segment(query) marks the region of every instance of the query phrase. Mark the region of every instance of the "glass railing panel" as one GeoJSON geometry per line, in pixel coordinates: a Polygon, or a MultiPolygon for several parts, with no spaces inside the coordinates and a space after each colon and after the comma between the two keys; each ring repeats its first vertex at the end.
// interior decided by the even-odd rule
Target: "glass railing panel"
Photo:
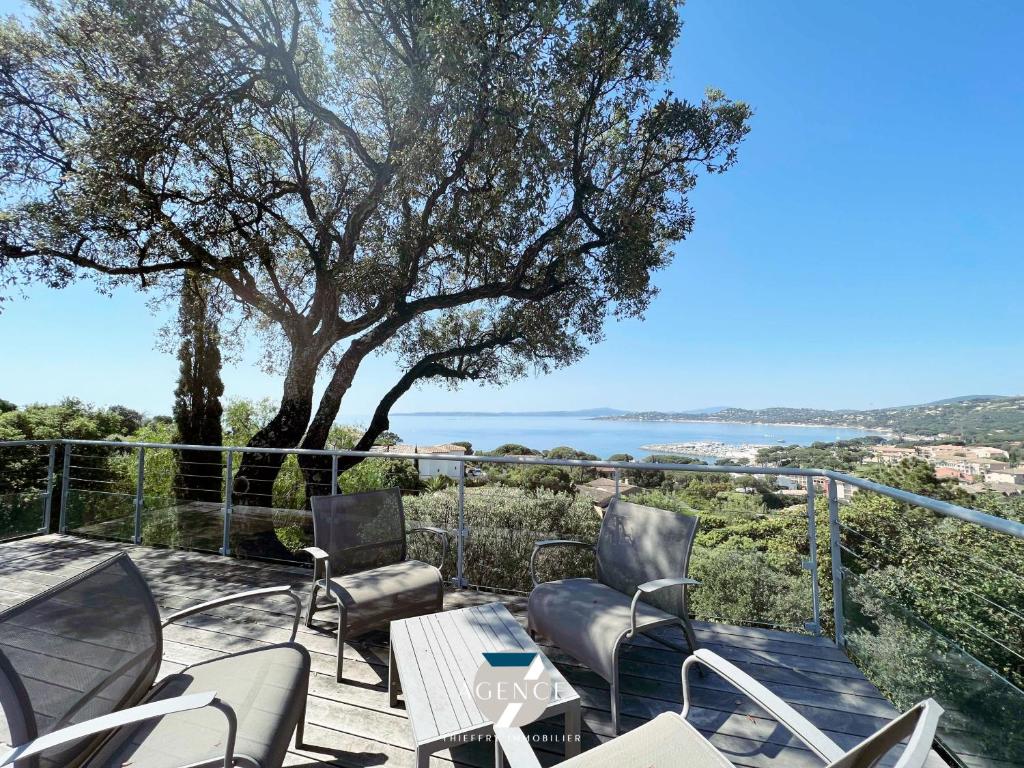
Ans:
{"type": "Polygon", "coordinates": [[[5,445],[0,442],[0,540],[37,533],[43,528],[45,521],[45,507],[50,449],[49,445],[5,445]]]}
{"type": "MultiPolygon", "coordinates": [[[[284,457],[269,490],[255,479],[259,477],[258,470],[249,466],[250,457],[242,453],[235,453],[233,457],[233,483],[229,530],[230,555],[241,558],[268,560],[289,563],[311,563],[310,559],[298,551],[313,543],[312,517],[307,507],[307,495],[325,495],[330,492],[329,460],[322,457],[307,479],[295,454],[284,457]]],[[[218,525],[223,526],[224,514],[224,504],[220,504],[217,509],[218,525]]],[[[218,530],[223,538],[223,527],[218,530]]]]}
{"type": "MultiPolygon", "coordinates": [[[[691,577],[702,583],[690,591],[690,609],[699,620],[782,629],[795,632],[809,632],[814,620],[810,566],[806,489],[790,491],[778,487],[772,477],[759,476],[739,481],[727,474],[668,472],[641,472],[628,475],[635,483],[661,483],[655,487],[632,489],[625,499],[698,517],[700,521],[689,570],[691,577]]],[[[827,531],[824,507],[818,515],[819,581],[822,575],[821,556],[827,557],[827,531]]],[[[825,617],[827,594],[821,592],[821,617],[825,617]]]]}
{"type": "MultiPolygon", "coordinates": [[[[465,489],[465,519],[469,531],[465,546],[465,577],[469,585],[524,593],[530,590],[529,562],[535,541],[551,539],[570,539],[593,543],[596,539],[602,518],[589,499],[542,488],[533,489],[498,486],[471,487],[465,489]]],[[[544,552],[538,559],[538,576],[541,580],[579,576],[594,576],[594,556],[585,551],[571,548],[556,548],[544,552]]]]}
{"type": "Polygon", "coordinates": [[[45,494],[37,491],[28,491],[24,492],[0,494],[0,540],[8,539],[35,533],[41,530],[44,524],[45,506],[45,494]]]}
{"type": "Polygon", "coordinates": [[[1024,717],[1024,692],[891,597],[893,571],[882,571],[858,574],[846,571],[843,592],[847,652],[875,685],[901,710],[927,697],[935,698],[946,710],[939,724],[939,739],[945,747],[969,765],[1024,766],[1024,736],[1019,729],[1024,717]]]}
{"type": "Polygon", "coordinates": [[[134,541],[135,513],[135,495],[106,491],[96,491],[71,488],[65,500],[66,532],[76,535],[128,542],[134,541]]]}
{"type": "MultiPolygon", "coordinates": [[[[1019,564],[1024,561],[1024,540],[871,494],[860,494],[840,509],[844,573],[843,609],[847,651],[865,673],[898,707],[904,708],[930,695],[947,710],[939,725],[943,744],[966,765],[1024,765],[1024,740],[1018,733],[1024,717],[1024,583],[1019,564]]],[[[1012,500],[1007,499],[1000,511],[1012,511],[1012,500]]]]}
{"type": "Polygon", "coordinates": [[[458,515],[457,490],[452,483],[441,483],[437,482],[433,491],[428,489],[411,491],[407,490],[403,494],[403,505],[405,512],[407,529],[422,527],[440,528],[448,533],[448,549],[446,559],[441,563],[440,543],[435,536],[424,534],[414,534],[407,537],[408,557],[439,566],[445,579],[450,581],[456,577],[458,548],[457,541],[458,515]],[[447,487],[437,488],[439,484],[447,487]]]}

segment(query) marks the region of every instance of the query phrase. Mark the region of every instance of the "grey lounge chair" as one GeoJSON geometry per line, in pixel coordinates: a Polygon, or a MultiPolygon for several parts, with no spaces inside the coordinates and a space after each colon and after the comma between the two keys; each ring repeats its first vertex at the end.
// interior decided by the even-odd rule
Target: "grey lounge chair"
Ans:
{"type": "MultiPolygon", "coordinates": [[[[388,626],[390,621],[437,612],[443,608],[443,579],[439,568],[417,560],[407,560],[405,521],[400,489],[395,488],[357,494],[311,497],[315,546],[304,549],[314,558],[313,578],[306,619],[307,626],[312,627],[313,613],[332,604],[338,607],[336,679],[342,681],[344,639],[388,626]],[[333,598],[333,603],[317,604],[320,589],[333,598]]],[[[430,533],[440,539],[442,566],[447,556],[448,535],[440,528],[422,527],[408,531],[430,533]]]]}
{"type": "MultiPolygon", "coordinates": [[[[644,766],[648,768],[734,768],[733,764],[686,719],[691,703],[687,678],[690,666],[697,663],[707,666],[762,708],[774,719],[793,734],[817,758],[829,768],[870,768],[887,755],[895,757],[894,768],[921,768],[928,760],[938,721],[944,710],[932,698],[919,703],[849,750],[844,750],[786,703],[739,668],[706,649],[700,649],[685,661],[682,673],[684,706],[681,714],[665,712],[634,730],[559,764],[559,768],[619,768],[623,766],[644,766]]],[[[515,728],[496,728],[496,767],[541,768],[523,731],[515,728]]]]}
{"type": "Polygon", "coordinates": [[[0,768],[121,768],[167,768],[235,765],[250,768],[281,768],[293,731],[297,744],[301,744],[310,664],[309,653],[294,641],[301,613],[301,600],[286,587],[265,588],[224,597],[170,615],[161,623],[158,608],[142,575],[124,552],[0,614],[0,701],[14,748],[0,758],[0,768]],[[296,603],[290,641],[224,656],[188,667],[154,684],[162,658],[162,628],[179,619],[223,604],[286,595],[296,603]]]}
{"type": "Polygon", "coordinates": [[[656,628],[678,624],[683,628],[691,651],[698,647],[688,616],[687,588],[699,583],[687,577],[689,559],[699,518],[619,500],[610,504],[604,515],[596,546],[569,540],[544,541],[536,543],[529,564],[534,587],[528,600],[528,627],[532,635],[545,636],[610,683],[612,720],[617,734],[619,723],[619,652],[623,641],[656,628]],[[538,583],[536,575],[536,558],[543,549],[556,546],[577,546],[595,550],[597,579],[577,578],[538,583]]]}

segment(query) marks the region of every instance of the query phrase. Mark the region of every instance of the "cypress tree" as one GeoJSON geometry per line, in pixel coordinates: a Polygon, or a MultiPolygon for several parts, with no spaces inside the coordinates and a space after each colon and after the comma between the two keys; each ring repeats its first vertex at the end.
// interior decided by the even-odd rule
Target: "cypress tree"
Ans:
{"type": "MultiPolygon", "coordinates": [[[[218,322],[211,310],[208,285],[202,276],[187,272],[182,284],[179,308],[179,324],[181,339],[178,355],[180,365],[173,412],[180,443],[200,445],[221,445],[223,439],[221,422],[222,410],[220,399],[224,390],[220,375],[221,363],[218,322]]],[[[220,451],[179,451],[175,489],[177,497],[188,500],[218,502],[221,497],[222,473],[220,451]]]]}

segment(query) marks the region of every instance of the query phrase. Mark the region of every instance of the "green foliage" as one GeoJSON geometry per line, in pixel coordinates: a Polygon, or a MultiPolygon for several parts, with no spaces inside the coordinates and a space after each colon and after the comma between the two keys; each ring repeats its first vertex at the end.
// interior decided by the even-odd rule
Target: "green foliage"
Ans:
{"type": "Polygon", "coordinates": [[[744,466],[750,464],[749,458],[743,457],[725,457],[716,460],[715,464],[721,466],[744,466]]]}
{"type": "Polygon", "coordinates": [[[860,465],[869,454],[870,447],[879,443],[881,438],[858,438],[853,440],[839,441],[832,443],[816,442],[808,446],[771,446],[758,451],[755,464],[767,466],[818,468],[849,472],[860,465]]]}
{"type": "MultiPolygon", "coordinates": [[[[671,487],[675,479],[685,478],[687,474],[662,471],[629,468],[624,473],[625,478],[632,484],[645,488],[671,487]]],[[[704,464],[705,462],[689,457],[674,455],[650,455],[640,460],[640,463],[671,464],[680,464],[684,465],[697,464],[704,464]]]]}
{"type": "Polygon", "coordinates": [[[634,461],[634,457],[627,453],[616,453],[609,456],[607,460],[613,462],[630,462],[634,461]]]}
{"type": "MultiPolygon", "coordinates": [[[[144,424],[144,419],[137,411],[121,406],[98,408],[88,405],[77,399],[68,398],[54,405],[34,404],[0,413],[0,441],[70,439],[107,440],[124,440],[153,426],[152,422],[144,424]]],[[[25,497],[19,494],[44,490],[48,463],[48,450],[36,448],[0,449],[0,496],[6,497],[15,517],[5,524],[20,531],[25,526],[14,519],[22,520],[25,497]]],[[[75,463],[87,467],[102,466],[108,457],[117,460],[126,454],[122,451],[101,447],[75,446],[74,451],[75,463]]],[[[57,452],[55,483],[59,486],[63,453],[63,448],[57,452]]],[[[79,475],[92,475],[95,480],[110,480],[92,469],[78,469],[79,475]]],[[[91,483],[92,490],[110,490],[99,483],[91,483]]],[[[41,521],[34,523],[33,531],[41,525],[41,521]]]]}
{"type": "Polygon", "coordinates": [[[451,478],[445,475],[435,475],[426,480],[423,485],[425,490],[429,492],[435,492],[444,490],[454,485],[455,481],[451,478]]]}
{"type": "Polygon", "coordinates": [[[269,423],[277,410],[276,404],[268,397],[257,401],[245,399],[232,398],[227,401],[223,414],[224,444],[230,446],[245,446],[257,432],[269,423]]]}
{"type": "Polygon", "coordinates": [[[914,459],[906,459],[895,465],[874,464],[858,467],[857,474],[880,483],[921,495],[966,506],[973,506],[974,497],[958,485],[954,480],[937,478],[933,467],[925,461],[914,459]]]}
{"type": "MultiPolygon", "coordinates": [[[[863,574],[877,593],[910,612],[1019,685],[1024,684],[1024,664],[1012,649],[1024,648],[1024,627],[1018,617],[1024,614],[1024,598],[1018,566],[1024,559],[1024,541],[988,531],[979,527],[869,494],[857,494],[843,510],[844,545],[853,555],[845,564],[856,574],[863,574]]],[[[1013,512],[1010,504],[1002,511],[1013,512]]]]}
{"type": "MultiPolygon", "coordinates": [[[[597,461],[599,457],[591,453],[577,450],[568,446],[558,446],[543,453],[546,458],[561,460],[597,461]]],[[[573,483],[584,483],[594,479],[599,475],[596,469],[583,467],[568,467],[563,469],[573,483]]],[[[546,485],[550,490],[559,490],[555,485],[546,485]]]]}
{"type": "Polygon", "coordinates": [[[483,452],[479,455],[488,456],[541,456],[543,452],[529,448],[523,445],[514,443],[505,443],[490,451],[483,452]]]}
{"type": "MultiPolygon", "coordinates": [[[[504,487],[500,488],[468,488],[465,494],[465,519],[471,530],[466,547],[466,574],[470,583],[510,590],[528,591],[531,586],[527,567],[534,542],[546,538],[571,538],[594,542],[601,523],[590,501],[548,491],[504,487]]],[[[405,497],[406,515],[411,523],[432,525],[451,530],[457,527],[457,506],[454,489],[405,497]]],[[[545,556],[541,571],[550,578],[559,578],[555,574],[577,576],[593,574],[593,557],[577,550],[563,550],[545,556]]],[[[410,541],[410,555],[429,562],[437,562],[437,544],[432,538],[421,537],[410,541]]],[[[455,554],[451,551],[445,570],[447,576],[453,573],[455,554]]]]}
{"type": "Polygon", "coordinates": [[[396,487],[408,491],[422,488],[422,482],[413,463],[408,460],[386,459],[366,459],[339,475],[339,488],[341,493],[355,493],[373,490],[396,487]]]}
{"type": "Polygon", "coordinates": [[[300,525],[293,523],[291,524],[275,527],[274,531],[278,539],[288,552],[296,552],[309,544],[309,536],[300,525]]]}
{"type": "Polygon", "coordinates": [[[949,711],[961,713],[969,718],[970,728],[962,730],[949,729],[942,734],[944,742],[958,752],[984,755],[993,761],[1019,762],[1023,744],[1018,737],[1021,706],[1021,692],[996,673],[977,663],[943,633],[936,631],[891,597],[887,582],[902,576],[884,571],[848,576],[847,652],[891,701],[900,709],[906,709],[926,696],[935,697],[949,711]]]}
{"type": "Polygon", "coordinates": [[[733,624],[758,623],[781,626],[801,626],[809,617],[808,604],[809,582],[795,573],[779,570],[759,551],[727,548],[711,549],[695,548],[689,574],[700,582],[700,587],[691,591],[691,608],[698,618],[718,620],[733,624]]]}

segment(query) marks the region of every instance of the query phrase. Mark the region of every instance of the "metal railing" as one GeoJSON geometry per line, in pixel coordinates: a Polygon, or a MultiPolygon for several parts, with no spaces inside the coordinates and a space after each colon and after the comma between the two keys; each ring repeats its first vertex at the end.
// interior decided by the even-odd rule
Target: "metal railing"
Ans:
{"type": "MultiPolygon", "coordinates": [[[[813,468],[624,462],[546,458],[533,456],[495,456],[452,454],[385,453],[344,450],[322,450],[185,445],[172,443],[122,442],[95,440],[31,440],[0,442],[0,449],[33,447],[46,450],[48,458],[44,489],[42,493],[44,512],[39,531],[49,531],[53,506],[58,448],[62,454],[59,531],[63,533],[69,530],[68,503],[75,470],[86,472],[90,467],[71,463],[77,449],[99,449],[134,452],[136,471],[132,500],[132,543],[142,543],[142,522],[145,505],[146,451],[221,451],[224,455],[221,554],[231,555],[234,474],[237,470],[235,456],[249,454],[279,454],[285,456],[322,456],[331,460],[329,493],[338,493],[338,459],[347,458],[445,462],[457,465],[457,524],[452,532],[456,540],[455,586],[465,586],[465,544],[469,532],[465,517],[466,465],[510,465],[613,470],[615,494],[619,494],[621,473],[638,471],[765,476],[787,476],[805,478],[807,490],[807,535],[809,556],[802,565],[810,574],[813,619],[806,628],[816,633],[821,633],[821,590],[819,585],[815,478],[824,481],[827,496],[832,589],[834,595],[841,594],[843,578],[841,534],[837,485],[841,483],[907,504],[1017,538],[1024,539],[1024,524],[947,502],[912,493],[841,472],[813,468]]],[[[842,647],[844,618],[842,600],[833,600],[835,640],[842,647]]],[[[80,476],[81,482],[94,484],[108,482],[80,476]]]]}
{"type": "MultiPolygon", "coordinates": [[[[452,585],[494,587],[475,565],[490,543],[474,510],[493,507],[515,489],[478,483],[466,468],[483,469],[496,474],[512,466],[558,468],[572,472],[610,472],[616,498],[623,490],[623,481],[639,472],[688,473],[802,478],[806,488],[806,555],[799,564],[808,583],[810,618],[801,629],[816,634],[831,633],[836,643],[864,666],[870,666],[870,634],[895,625],[897,610],[884,608],[891,596],[873,595],[866,549],[855,545],[865,534],[843,516],[839,488],[873,494],[934,515],[931,527],[954,526],[965,535],[1006,537],[1017,546],[1024,540],[1024,523],[909,492],[837,471],[810,468],[596,461],[525,456],[501,456],[197,446],[168,443],[63,440],[0,442],[0,471],[13,450],[30,451],[25,476],[36,484],[28,492],[40,526],[18,534],[59,530],[148,544],[149,530],[159,528],[161,513],[188,518],[205,533],[187,530],[188,539],[180,546],[253,556],[238,527],[275,514],[274,531],[302,527],[305,483],[296,463],[291,468],[302,487],[283,510],[271,502],[266,508],[236,503],[245,495],[234,490],[241,465],[249,454],[280,455],[283,462],[319,456],[330,477],[314,484],[314,493],[341,493],[339,463],[348,458],[443,463],[454,470],[439,519],[423,520],[446,527],[455,539],[452,585]],[[180,472],[181,456],[198,451],[210,457],[205,481],[216,475],[217,499],[180,504],[168,472],[180,472]],[[50,524],[54,509],[60,509],[57,526],[50,524]],[[818,535],[821,524],[827,524],[827,537],[818,535]],[[119,472],[108,471],[113,460],[119,472]]],[[[1024,695],[1008,678],[1006,668],[992,669],[969,654],[948,625],[900,614],[908,636],[946,648],[943,664],[972,669],[971,686],[999,687],[1001,712],[1011,723],[1019,713],[1024,718],[1024,695]]],[[[1024,659],[1024,651],[988,627],[970,626],[964,632],[984,632],[1003,659],[1024,659]]],[[[983,592],[972,597],[987,611],[1013,616],[1016,611],[983,592]]],[[[526,529],[511,549],[528,547],[532,539],[576,531],[538,529],[526,529]]],[[[887,542],[868,543],[868,555],[878,555],[887,542]]],[[[900,699],[900,691],[886,690],[884,673],[879,673],[878,682],[893,699],[900,699]]],[[[1008,762],[1019,756],[1024,764],[1024,748],[1013,747],[1008,762]]],[[[425,506],[408,499],[416,514],[425,514],[425,506]]],[[[940,532],[935,534],[935,552],[943,545],[940,532]]],[[[1024,576],[1014,573],[1003,578],[1018,578],[1024,590],[1024,576]]],[[[189,471],[199,471],[203,462],[192,462],[189,471]]],[[[945,582],[958,585],[953,574],[945,582]]]]}

